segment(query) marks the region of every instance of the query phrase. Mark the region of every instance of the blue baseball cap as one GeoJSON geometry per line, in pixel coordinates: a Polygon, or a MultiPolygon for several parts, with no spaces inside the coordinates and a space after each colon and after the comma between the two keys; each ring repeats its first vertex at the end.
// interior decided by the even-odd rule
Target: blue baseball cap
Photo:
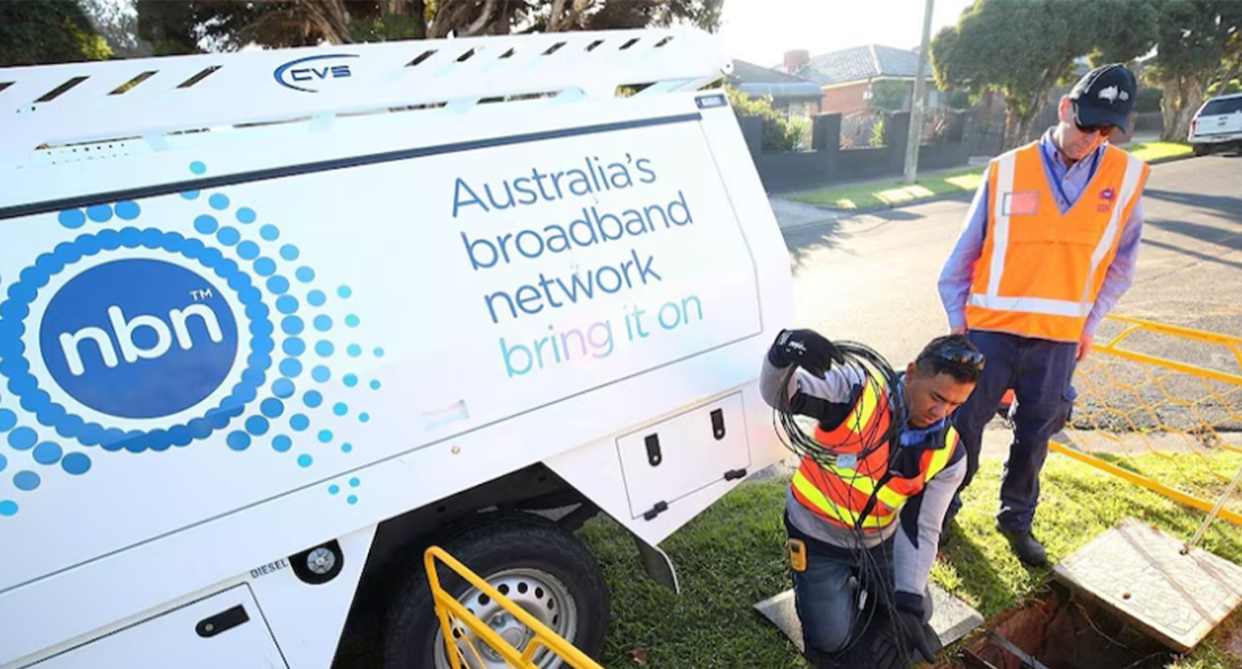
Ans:
{"type": "Polygon", "coordinates": [[[1080,126],[1092,126],[1111,125],[1123,130],[1128,127],[1129,116],[1133,109],[1137,93],[1137,82],[1132,72],[1121,63],[1114,63],[1095,68],[1081,78],[1075,85],[1068,96],[1072,104],[1075,119],[1080,126]]]}

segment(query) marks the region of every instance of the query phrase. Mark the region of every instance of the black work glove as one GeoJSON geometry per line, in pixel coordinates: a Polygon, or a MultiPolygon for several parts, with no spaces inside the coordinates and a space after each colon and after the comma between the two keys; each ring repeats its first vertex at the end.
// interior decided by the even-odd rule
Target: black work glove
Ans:
{"type": "Polygon", "coordinates": [[[821,335],[810,329],[781,330],[769,351],[768,359],[775,367],[782,368],[792,364],[798,365],[814,376],[822,378],[834,362],[841,364],[845,363],[844,355],[833,343],[821,335]]]}
{"type": "Polygon", "coordinates": [[[938,636],[923,620],[922,612],[898,609],[890,613],[888,629],[880,631],[872,645],[871,651],[877,667],[884,669],[907,669],[918,662],[933,662],[936,654],[941,648],[938,636]]]}

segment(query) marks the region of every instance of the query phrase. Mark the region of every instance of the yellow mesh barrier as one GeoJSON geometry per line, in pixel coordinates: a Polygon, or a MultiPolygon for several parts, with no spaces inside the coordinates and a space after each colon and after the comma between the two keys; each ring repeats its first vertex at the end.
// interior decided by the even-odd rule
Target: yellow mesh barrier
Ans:
{"type": "Polygon", "coordinates": [[[1052,450],[1073,457],[1208,513],[1203,526],[1190,543],[1196,543],[1215,516],[1242,525],[1242,495],[1232,494],[1242,476],[1242,338],[1119,316],[1110,316],[1100,325],[1092,354],[1078,368],[1073,383],[1077,396],[1071,420],[1064,433],[1053,440],[1052,450]]]}
{"type": "Polygon", "coordinates": [[[539,621],[439,547],[433,545],[425,553],[424,560],[437,615],[445,642],[447,656],[453,669],[475,669],[492,666],[499,660],[514,669],[539,669],[549,653],[563,659],[567,665],[576,669],[604,669],[539,621]],[[520,649],[501,636],[442,587],[437,569],[437,561],[445,564],[449,569],[497,603],[525,627],[525,648],[520,649]]]}

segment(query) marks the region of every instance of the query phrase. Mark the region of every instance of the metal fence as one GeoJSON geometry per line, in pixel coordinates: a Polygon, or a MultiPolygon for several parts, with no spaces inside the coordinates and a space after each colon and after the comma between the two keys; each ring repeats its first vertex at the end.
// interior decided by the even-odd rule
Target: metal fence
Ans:
{"type": "Polygon", "coordinates": [[[965,112],[945,107],[926,109],[922,115],[922,126],[920,134],[920,144],[924,146],[940,146],[959,141],[963,138],[954,136],[954,124],[965,112]]]}
{"type": "Polygon", "coordinates": [[[981,109],[967,112],[963,133],[963,141],[969,149],[971,155],[980,155],[991,156],[999,154],[1003,150],[1005,135],[1005,120],[1003,115],[985,113],[981,109]]]}
{"type": "Polygon", "coordinates": [[[866,110],[848,113],[842,116],[840,134],[840,149],[879,148],[886,146],[886,137],[885,128],[888,117],[887,113],[880,111],[866,110]]]}
{"type": "Polygon", "coordinates": [[[1188,545],[1196,545],[1217,516],[1242,526],[1242,499],[1236,494],[1242,475],[1242,338],[1121,316],[1109,316],[1101,325],[1094,350],[1076,372],[1073,385],[1077,395],[1070,423],[1062,438],[1054,441],[1050,448],[1208,514],[1188,545]]]}

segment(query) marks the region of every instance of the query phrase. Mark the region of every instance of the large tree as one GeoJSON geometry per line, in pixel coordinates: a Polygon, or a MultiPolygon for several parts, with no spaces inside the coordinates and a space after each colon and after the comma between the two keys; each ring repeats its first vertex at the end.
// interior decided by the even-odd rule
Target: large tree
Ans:
{"type": "Polygon", "coordinates": [[[137,38],[137,16],[134,0],[79,0],[81,7],[99,33],[106,41],[114,58],[131,58],[146,57],[152,55],[150,47],[137,38]]]}
{"type": "Polygon", "coordinates": [[[160,54],[187,53],[203,50],[233,50],[251,43],[272,47],[307,46],[324,42],[337,44],[390,40],[558,31],[639,28],[685,21],[711,31],[718,26],[723,0],[278,0],[256,1],[224,0],[192,0],[174,3],[163,0],[138,0],[139,33],[160,54]]]}
{"type": "Polygon", "coordinates": [[[106,42],[97,32],[79,5],[71,0],[43,0],[39,2],[0,1],[0,66],[16,66],[106,59],[111,55],[106,42]]]}
{"type": "Polygon", "coordinates": [[[1190,120],[1204,99],[1208,89],[1214,85],[1231,81],[1242,66],[1242,3],[1235,0],[1164,0],[1160,5],[1159,36],[1156,56],[1150,71],[1151,80],[1162,88],[1163,140],[1185,140],[1188,134],[1190,120]]]}
{"type": "Polygon", "coordinates": [[[937,83],[943,88],[953,85],[979,95],[991,88],[1003,94],[1006,107],[1005,148],[1011,148],[1031,139],[1037,131],[1031,126],[1055,86],[1071,81],[1076,59],[1090,55],[1096,61],[1127,61],[1147,53],[1155,42],[1157,13],[1152,0],[1126,0],[1124,11],[1112,0],[1078,0],[1072,3],[1059,0],[978,0],[960,16],[958,24],[942,30],[931,43],[931,60],[937,83]]]}

